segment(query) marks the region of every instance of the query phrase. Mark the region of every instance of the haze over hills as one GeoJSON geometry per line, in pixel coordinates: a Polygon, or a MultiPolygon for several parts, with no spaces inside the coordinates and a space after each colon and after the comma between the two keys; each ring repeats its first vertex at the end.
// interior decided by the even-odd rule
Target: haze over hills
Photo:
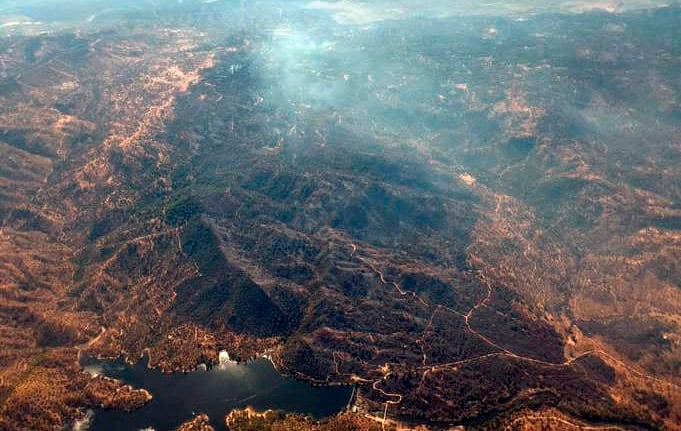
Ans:
{"type": "Polygon", "coordinates": [[[681,8],[664,2],[441,2],[199,2],[113,2],[83,1],[0,2],[0,406],[0,430],[46,430],[82,427],[88,410],[153,408],[152,392],[82,370],[80,356],[147,361],[150,367],[177,373],[218,362],[221,350],[242,361],[266,355],[280,372],[317,385],[353,385],[348,410],[328,419],[312,419],[286,412],[224,411],[224,417],[187,417],[184,428],[344,430],[464,427],[468,429],[681,429],[681,8]]]}

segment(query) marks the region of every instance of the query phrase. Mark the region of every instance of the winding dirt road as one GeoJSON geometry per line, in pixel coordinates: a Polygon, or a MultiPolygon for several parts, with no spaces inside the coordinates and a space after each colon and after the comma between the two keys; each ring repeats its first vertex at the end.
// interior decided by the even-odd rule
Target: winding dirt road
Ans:
{"type": "MultiPolygon", "coordinates": [[[[518,354],[500,345],[482,334],[470,325],[470,320],[479,309],[486,306],[493,293],[492,284],[483,275],[479,274],[487,289],[487,294],[469,310],[465,314],[440,304],[430,304],[414,292],[403,290],[396,281],[388,281],[376,265],[358,254],[359,249],[356,245],[351,243],[351,249],[350,257],[355,258],[363,263],[375,273],[383,285],[394,287],[401,297],[414,299],[427,308],[435,308],[432,313],[428,324],[421,337],[416,341],[422,352],[423,373],[417,393],[421,390],[422,385],[427,375],[440,370],[459,367],[466,364],[495,357],[506,356],[514,359],[528,362],[547,367],[562,368],[571,366],[578,360],[591,355],[598,355],[608,359],[634,375],[677,389],[681,389],[679,385],[642,372],[633,368],[601,349],[595,348],[558,363],[546,361],[518,354]],[[440,309],[444,309],[463,318],[465,326],[470,333],[492,348],[498,351],[483,355],[454,362],[428,365],[425,349],[426,342],[425,335],[431,326],[434,316],[440,309]]],[[[386,370],[381,378],[373,382],[372,389],[378,392],[385,397],[394,399],[385,402],[382,424],[384,430],[389,405],[399,405],[403,399],[403,394],[389,393],[378,386],[392,374],[389,367],[390,363],[386,363],[378,370],[386,370]]],[[[556,416],[527,416],[531,419],[542,420],[554,420],[571,427],[587,430],[621,430],[621,427],[613,426],[585,426],[577,424],[556,416]]],[[[334,361],[338,373],[338,367],[334,351],[334,361]]]]}

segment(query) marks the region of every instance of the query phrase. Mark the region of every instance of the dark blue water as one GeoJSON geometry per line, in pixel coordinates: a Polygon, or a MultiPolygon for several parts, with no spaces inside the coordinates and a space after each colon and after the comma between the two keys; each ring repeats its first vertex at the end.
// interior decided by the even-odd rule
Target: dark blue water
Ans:
{"type": "Polygon", "coordinates": [[[124,412],[116,410],[96,410],[90,427],[90,431],[121,431],[151,428],[157,431],[171,430],[199,413],[206,413],[217,430],[226,430],[223,419],[230,410],[250,406],[258,410],[277,409],[309,415],[319,418],[333,415],[345,408],[353,389],[347,386],[317,387],[283,376],[264,358],[241,364],[230,362],[206,371],[201,370],[186,374],[166,374],[145,367],[146,360],[130,367],[121,361],[107,361],[84,359],[83,365],[86,370],[121,380],[137,388],[147,389],[153,396],[153,400],[143,407],[132,412],[124,412]]]}

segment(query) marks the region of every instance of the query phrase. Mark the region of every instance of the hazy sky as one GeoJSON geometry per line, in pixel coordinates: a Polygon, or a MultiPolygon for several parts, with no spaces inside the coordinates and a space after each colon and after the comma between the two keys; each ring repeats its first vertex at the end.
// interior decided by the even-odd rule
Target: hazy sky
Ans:
{"type": "Polygon", "coordinates": [[[610,12],[620,12],[628,10],[668,5],[672,2],[668,0],[569,0],[548,2],[544,0],[501,1],[479,0],[435,0],[431,1],[415,0],[402,0],[394,1],[384,0],[362,1],[349,1],[313,0],[308,3],[306,7],[312,9],[329,10],[339,24],[357,24],[361,25],[384,20],[405,18],[417,15],[432,17],[444,17],[460,15],[515,15],[519,16],[541,12],[559,12],[577,13],[597,9],[606,10],[610,12]]]}
{"type": "MultiPolygon", "coordinates": [[[[558,0],[554,1],[536,0],[512,0],[502,1],[478,0],[336,0],[273,0],[266,3],[280,4],[281,8],[304,6],[310,9],[327,10],[334,15],[335,20],[342,24],[367,24],[378,21],[418,16],[441,17],[457,15],[523,15],[545,11],[580,12],[596,9],[600,9],[617,12],[640,8],[647,8],[670,4],[673,0],[558,0]]],[[[257,1],[244,2],[237,0],[38,0],[0,0],[0,20],[23,15],[33,17],[46,15],[46,11],[63,12],[66,16],[83,15],[109,10],[119,10],[127,8],[164,8],[177,5],[208,4],[218,7],[222,4],[232,7],[234,4],[257,5],[257,1]]]]}

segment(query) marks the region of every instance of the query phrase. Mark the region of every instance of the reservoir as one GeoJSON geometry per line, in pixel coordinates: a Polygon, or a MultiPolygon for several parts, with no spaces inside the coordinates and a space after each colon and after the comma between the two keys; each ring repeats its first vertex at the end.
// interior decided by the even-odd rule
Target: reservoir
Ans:
{"type": "Polygon", "coordinates": [[[207,370],[200,369],[196,372],[167,374],[147,368],[144,359],[131,367],[122,361],[108,361],[89,358],[83,359],[82,364],[86,371],[118,379],[137,388],[144,388],[154,396],[146,406],[131,412],[97,409],[88,429],[92,431],[118,431],[152,429],[159,431],[169,431],[200,413],[207,414],[216,430],[226,430],[224,418],[232,409],[250,406],[258,410],[272,409],[304,414],[319,418],[331,416],[346,408],[353,388],[346,386],[318,387],[281,375],[267,359],[258,359],[243,364],[223,359],[222,354],[220,365],[207,370]]]}

